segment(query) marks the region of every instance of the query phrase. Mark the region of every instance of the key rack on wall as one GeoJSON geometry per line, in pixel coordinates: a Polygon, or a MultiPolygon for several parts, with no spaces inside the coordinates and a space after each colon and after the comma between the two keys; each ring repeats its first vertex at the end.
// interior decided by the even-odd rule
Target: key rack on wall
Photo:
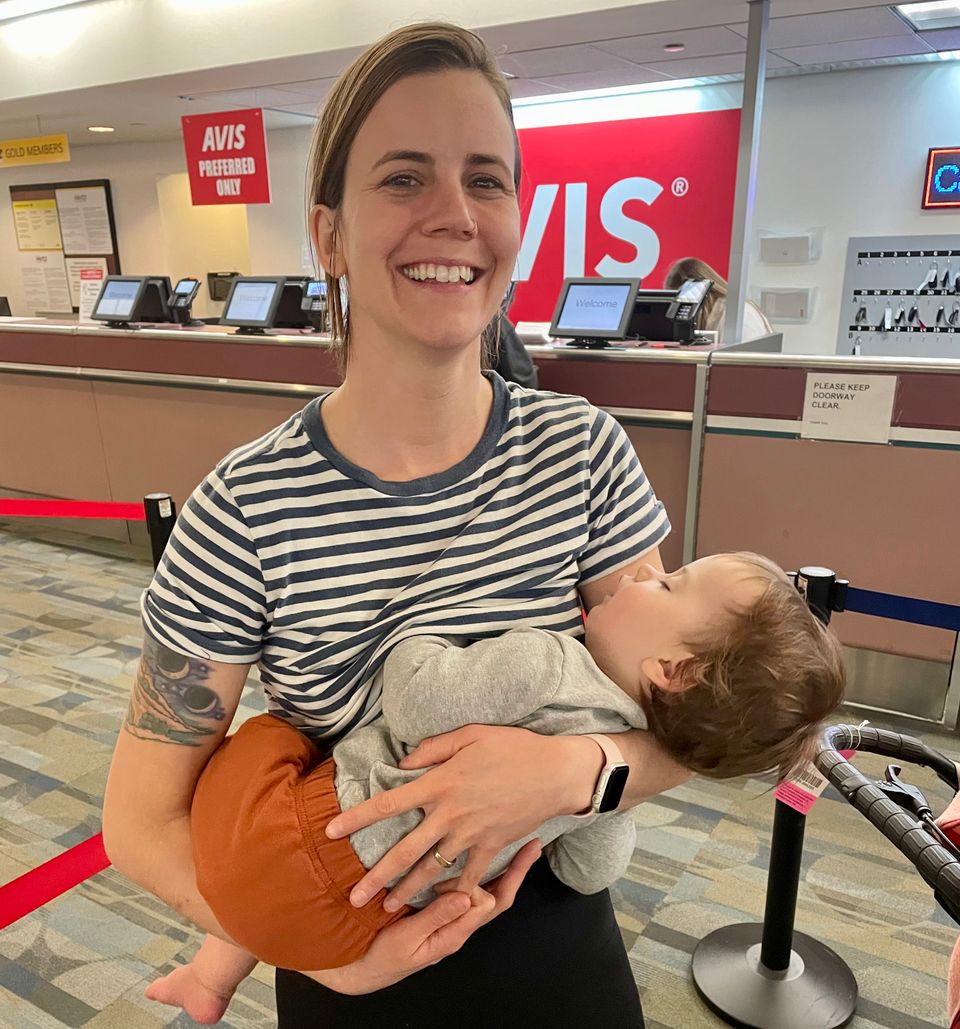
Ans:
{"type": "Polygon", "coordinates": [[[960,359],[960,236],[855,237],[849,239],[839,322],[837,353],[848,355],[941,358],[960,359]]]}

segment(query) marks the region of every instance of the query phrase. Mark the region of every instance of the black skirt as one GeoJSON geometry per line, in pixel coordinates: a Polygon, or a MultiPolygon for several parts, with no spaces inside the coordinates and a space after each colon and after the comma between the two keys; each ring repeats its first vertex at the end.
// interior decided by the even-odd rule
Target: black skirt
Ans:
{"type": "Polygon", "coordinates": [[[277,969],[276,990],[279,1029],[479,1029],[541,1029],[640,1029],[644,1025],[639,997],[607,891],[586,897],[561,884],[553,875],[543,857],[528,872],[512,908],[476,932],[460,951],[386,989],[362,996],[343,996],[294,971],[277,969]]]}

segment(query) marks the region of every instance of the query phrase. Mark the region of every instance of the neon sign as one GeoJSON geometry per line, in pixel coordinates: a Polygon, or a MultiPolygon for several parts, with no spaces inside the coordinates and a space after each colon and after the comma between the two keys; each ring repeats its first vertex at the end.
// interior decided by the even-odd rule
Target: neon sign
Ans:
{"type": "Polygon", "coordinates": [[[960,147],[929,149],[922,204],[923,209],[946,207],[960,208],[960,147]]]}

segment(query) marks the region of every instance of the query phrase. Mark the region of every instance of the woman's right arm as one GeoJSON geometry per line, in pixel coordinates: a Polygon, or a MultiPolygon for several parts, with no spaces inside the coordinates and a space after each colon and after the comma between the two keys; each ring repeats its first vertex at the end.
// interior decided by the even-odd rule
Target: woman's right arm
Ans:
{"type": "Polygon", "coordinates": [[[103,811],[103,839],[108,858],[121,873],[161,899],[200,928],[229,941],[197,889],[191,843],[190,810],[196,782],[209,759],[224,738],[236,712],[250,666],[190,658],[176,654],[147,635],[127,714],[119,733],[106,788],[103,811]]]}

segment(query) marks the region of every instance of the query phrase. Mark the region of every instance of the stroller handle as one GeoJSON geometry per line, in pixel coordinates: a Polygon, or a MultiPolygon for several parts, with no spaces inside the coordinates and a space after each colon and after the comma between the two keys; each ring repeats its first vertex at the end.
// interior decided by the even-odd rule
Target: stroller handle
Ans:
{"type": "Polygon", "coordinates": [[[933,889],[937,900],[954,920],[960,923],[960,862],[928,833],[917,820],[884,795],[882,791],[837,751],[850,749],[881,754],[930,768],[955,792],[960,789],[957,766],[945,756],[912,737],[877,728],[835,725],[826,728],[821,737],[821,748],[813,760],[817,768],[855,808],[885,835],[917,869],[926,883],[933,889]]]}

